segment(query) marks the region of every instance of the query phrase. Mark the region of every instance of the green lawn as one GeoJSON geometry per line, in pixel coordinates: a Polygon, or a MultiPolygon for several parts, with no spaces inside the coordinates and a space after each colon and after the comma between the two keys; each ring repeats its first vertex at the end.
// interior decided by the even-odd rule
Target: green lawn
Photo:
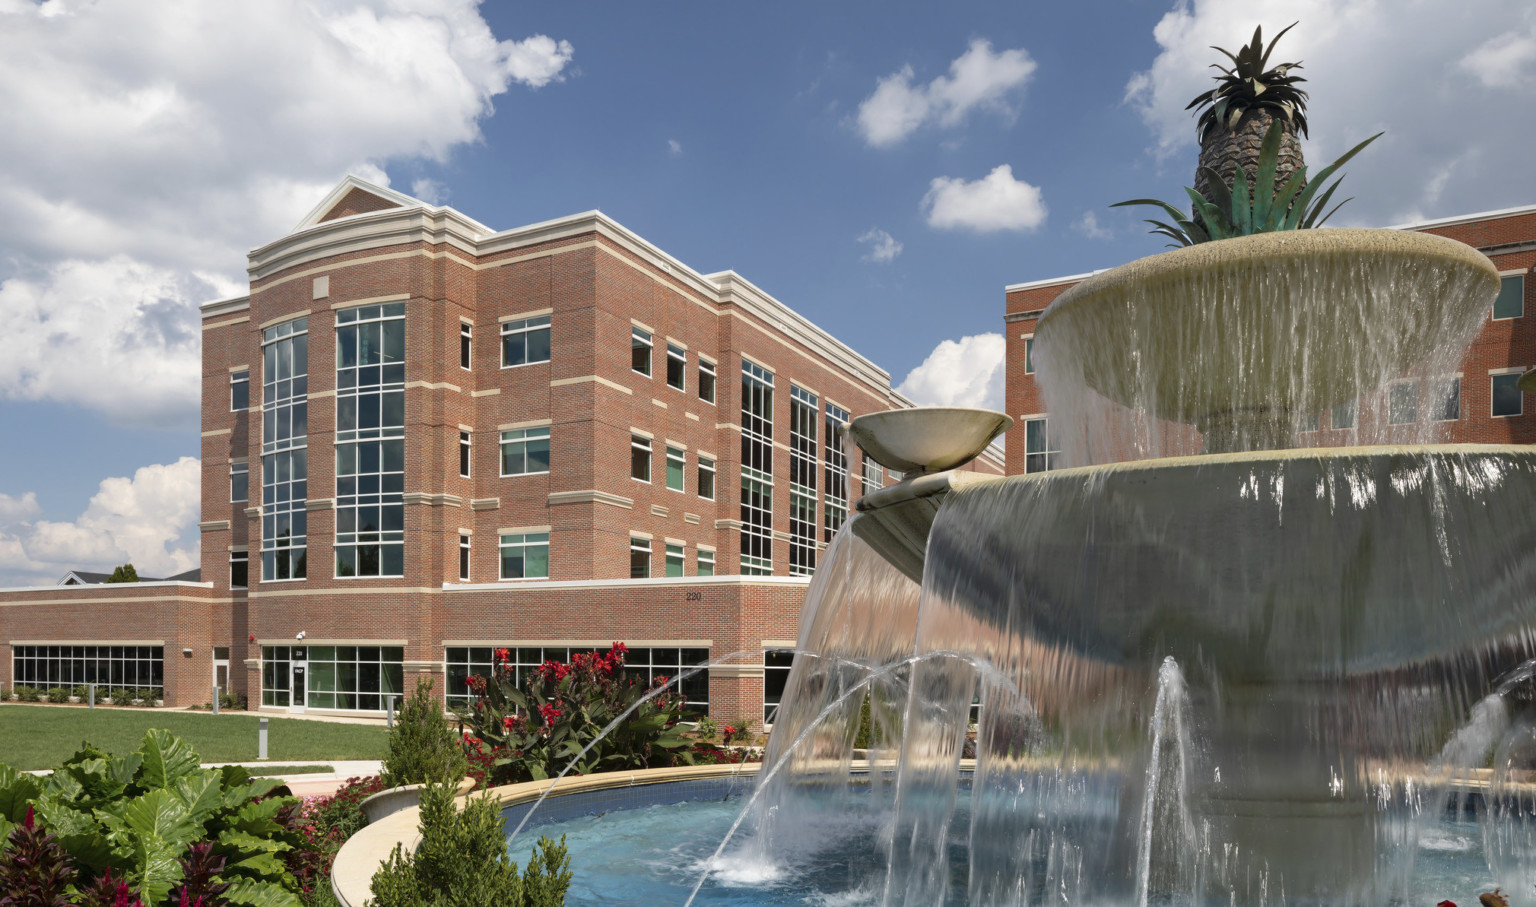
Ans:
{"type": "MultiPolygon", "coordinates": [[[[54,768],[68,758],[84,740],[117,755],[136,750],[146,730],[161,727],[185,739],[206,762],[243,762],[257,760],[258,717],[249,714],[225,712],[218,715],[156,709],[90,709],[79,707],[41,707],[18,704],[0,705],[0,762],[21,770],[54,768]]],[[[268,756],[273,763],[324,760],[383,759],[387,752],[387,731],[384,727],[270,717],[268,756]]]]}

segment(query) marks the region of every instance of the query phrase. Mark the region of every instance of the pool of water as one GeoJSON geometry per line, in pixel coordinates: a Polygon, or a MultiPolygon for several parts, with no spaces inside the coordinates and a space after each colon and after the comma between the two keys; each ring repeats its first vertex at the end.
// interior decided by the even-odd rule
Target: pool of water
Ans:
{"type": "MultiPolygon", "coordinates": [[[[567,903],[587,905],[682,905],[702,874],[708,876],[694,904],[715,907],[757,907],[761,905],[816,905],[820,907],[859,907],[881,903],[890,812],[875,795],[838,795],[803,804],[778,849],[780,859],[763,859],[752,845],[750,827],[746,823],[717,860],[713,855],[745,804],[740,785],[723,793],[715,787],[703,801],[655,803],[582,816],[575,797],[549,803],[554,821],[531,821],[511,846],[512,857],[522,866],[539,835],[565,836],[575,876],[567,903]]],[[[1427,907],[1445,899],[1476,906],[1479,893],[1492,890],[1495,884],[1483,857],[1482,835],[1477,821],[1448,818],[1423,828],[1406,897],[1391,903],[1427,907]]],[[[969,794],[962,789],[949,839],[950,905],[964,905],[968,872],[969,794]]],[[[1031,885],[1030,905],[1068,903],[1078,899],[1045,896],[1042,885],[1031,885]]],[[[522,815],[509,810],[508,831],[522,815]]],[[[655,799],[674,800],[682,795],[675,792],[655,799]]],[[[1281,896],[1259,899],[1283,905],[1281,896]]],[[[1102,898],[1090,897],[1081,900],[1098,904],[1102,898]]]]}

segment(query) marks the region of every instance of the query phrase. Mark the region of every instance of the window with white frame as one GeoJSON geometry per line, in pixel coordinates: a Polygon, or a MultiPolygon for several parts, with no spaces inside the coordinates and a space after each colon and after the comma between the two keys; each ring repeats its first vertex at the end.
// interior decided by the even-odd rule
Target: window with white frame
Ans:
{"type": "Polygon", "coordinates": [[[461,533],[459,537],[459,580],[468,582],[471,577],[471,536],[461,533]]]}
{"type": "Polygon", "coordinates": [[[686,463],[686,453],[684,449],[667,445],[666,452],[666,487],[671,491],[684,492],[686,463]]]}
{"type": "Polygon", "coordinates": [[[1435,421],[1457,421],[1460,417],[1460,399],[1461,383],[1459,377],[1446,377],[1432,380],[1430,386],[1433,417],[1435,421]]]}
{"type": "Polygon", "coordinates": [[[1518,385],[1519,373],[1490,375],[1491,415],[1495,417],[1515,417],[1523,414],[1523,394],[1518,385]]]}
{"type": "Polygon", "coordinates": [[[249,409],[250,389],[250,373],[248,369],[242,369],[230,373],[230,411],[243,411],[249,409]]]}
{"type": "Polygon", "coordinates": [[[700,400],[712,404],[716,402],[716,363],[704,359],[700,356],[698,396],[700,400]]]}
{"type": "MultiPolygon", "coordinates": [[[[594,646],[555,646],[494,644],[483,646],[451,646],[445,648],[445,659],[447,699],[450,707],[467,707],[472,698],[467,681],[472,675],[491,679],[502,663],[496,656],[497,649],[506,649],[510,659],[504,663],[512,671],[512,681],[519,686],[546,661],[568,663],[575,654],[607,649],[608,645],[594,646]]],[[[707,663],[709,659],[709,648],[684,648],[673,646],[628,646],[623,673],[648,687],[662,677],[675,680],[688,670],[707,663]]],[[[708,670],[700,670],[682,679],[679,686],[684,699],[684,715],[701,716],[707,713],[709,702],[708,670]]]]}
{"type": "Polygon", "coordinates": [[[1025,374],[1030,375],[1035,373],[1035,365],[1033,355],[1034,335],[1029,335],[1024,338],[1025,342],[1025,374]]]}
{"type": "Polygon", "coordinates": [[[404,540],[405,302],[345,308],[337,311],[336,472],[336,520],[335,575],[339,578],[404,576],[404,540]]]}
{"type": "Polygon", "coordinates": [[[793,662],[794,654],[793,649],[767,649],[764,653],[764,713],[763,718],[765,725],[772,724],[786,688],[793,662]]]}
{"type": "Polygon", "coordinates": [[[1523,317],[1524,275],[1511,275],[1502,277],[1499,293],[1493,305],[1491,317],[1495,320],[1502,320],[1523,317]]]}
{"type": "Polygon", "coordinates": [[[543,578],[549,578],[549,532],[531,532],[527,533],[504,533],[499,536],[500,559],[500,580],[543,578]]]}
{"type": "Polygon", "coordinates": [[[632,327],[632,370],[648,377],[652,375],[652,361],[653,339],[651,333],[638,327],[632,327]]]}
{"type": "Polygon", "coordinates": [[[772,575],[773,424],[773,373],[744,358],[742,365],[742,415],[741,574],[746,575],[772,575]]]}
{"type": "Polygon", "coordinates": [[[249,466],[247,462],[231,463],[229,470],[230,476],[230,502],[249,502],[249,466]]]}
{"type": "Polygon", "coordinates": [[[696,573],[700,576],[711,576],[715,575],[715,552],[711,550],[698,549],[696,553],[696,573]]]}
{"type": "Polygon", "coordinates": [[[1413,381],[1400,381],[1389,385],[1388,396],[1388,423],[1392,425],[1417,423],[1418,419],[1418,392],[1417,383],[1413,381]]]}
{"type": "Polygon", "coordinates": [[[311,646],[262,646],[262,704],[272,706],[290,706],[292,665],[298,663],[307,666],[305,705],[310,708],[378,712],[384,711],[386,696],[403,697],[403,646],[315,645],[311,646]]]}
{"type": "MultiPolygon", "coordinates": [[[[14,645],[11,650],[12,686],[23,685],[41,689],[96,684],[102,688],[132,688],[138,690],[162,689],[164,685],[164,646],[39,644],[35,645],[14,645]]],[[[97,689],[98,698],[104,698],[104,689],[97,689]]]]}
{"type": "Polygon", "coordinates": [[[542,426],[529,428],[508,430],[500,432],[500,456],[502,477],[548,473],[550,468],[550,426],[542,426]]]}
{"type": "Polygon", "coordinates": [[[460,340],[461,368],[467,370],[472,368],[472,327],[469,323],[461,322],[460,340]]]}
{"type": "Polygon", "coordinates": [[[883,487],[884,483],[884,471],[882,466],[866,454],[863,459],[862,474],[863,493],[866,495],[883,487]]]}
{"type": "Polygon", "coordinates": [[[471,432],[461,430],[459,434],[459,476],[468,478],[471,474],[471,432]]]}
{"type": "Polygon", "coordinates": [[[249,565],[249,556],[248,551],[234,551],[230,553],[230,588],[244,588],[248,587],[249,565]]]}
{"type": "Polygon", "coordinates": [[[1059,455],[1059,443],[1050,429],[1048,417],[1038,417],[1025,420],[1025,473],[1036,473],[1056,469],[1059,455]]]}
{"type": "Polygon", "coordinates": [[[1355,400],[1350,400],[1333,407],[1330,411],[1330,427],[1335,430],[1352,429],[1356,428],[1357,410],[1357,404],[1355,400]]]}
{"type": "Polygon", "coordinates": [[[501,326],[502,368],[509,368],[551,361],[551,316],[543,315],[504,322],[501,326]]]}
{"type": "Polygon", "coordinates": [[[675,344],[667,343],[667,362],[666,381],[669,386],[679,390],[686,390],[687,353],[685,349],[675,344]]]}
{"type": "Polygon", "coordinates": [[[637,435],[631,435],[631,478],[643,482],[650,482],[652,449],[650,439],[637,435]]]}
{"type": "Polygon", "coordinates": [[[716,468],[714,459],[700,455],[698,459],[697,474],[697,492],[700,497],[714,501],[715,493],[716,468]]]}
{"type": "Polygon", "coordinates": [[[263,582],[303,578],[307,575],[307,368],[308,318],[303,316],[263,330],[262,417],[262,525],[261,548],[263,582]]]}
{"type": "Polygon", "coordinates": [[[818,430],[821,417],[819,399],[814,393],[792,384],[790,406],[790,530],[789,570],[792,575],[810,575],[815,568],[817,536],[818,430]]]}
{"type": "Polygon", "coordinates": [[[664,548],[665,562],[665,577],[682,577],[684,573],[684,546],[667,543],[664,548]]]}
{"type": "Polygon", "coordinates": [[[823,453],[824,475],[824,541],[829,543],[847,519],[849,488],[848,457],[842,428],[849,421],[850,412],[829,402],[825,408],[823,453]]]}
{"type": "Polygon", "coordinates": [[[630,578],[635,579],[650,578],[651,564],[652,549],[650,540],[632,536],[630,540],[630,578]]]}

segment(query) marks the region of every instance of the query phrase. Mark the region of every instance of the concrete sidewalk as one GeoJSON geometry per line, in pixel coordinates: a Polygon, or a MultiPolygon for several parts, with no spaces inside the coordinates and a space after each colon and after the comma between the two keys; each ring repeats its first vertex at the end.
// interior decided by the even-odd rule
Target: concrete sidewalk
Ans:
{"type": "Polygon", "coordinates": [[[273,765],[329,765],[334,769],[330,772],[278,775],[295,795],[304,798],[331,795],[350,778],[376,775],[381,772],[382,762],[378,760],[346,760],[290,761],[270,760],[266,762],[222,763],[206,763],[203,767],[212,768],[224,765],[238,765],[253,771],[262,771],[273,765]]]}

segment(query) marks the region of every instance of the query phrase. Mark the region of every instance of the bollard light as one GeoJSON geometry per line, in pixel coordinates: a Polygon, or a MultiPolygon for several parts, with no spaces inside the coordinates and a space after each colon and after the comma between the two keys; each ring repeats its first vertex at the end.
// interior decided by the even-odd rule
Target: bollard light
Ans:
{"type": "Polygon", "coordinates": [[[95,707],[95,698],[96,684],[92,683],[88,685],[88,697],[89,707],[94,710],[95,707]]]}
{"type": "Polygon", "coordinates": [[[266,760],[268,757],[268,719],[264,717],[259,719],[258,755],[258,760],[266,760]]]}
{"type": "Polygon", "coordinates": [[[212,688],[211,711],[213,715],[219,715],[219,703],[220,687],[216,683],[212,688]]]}
{"type": "Polygon", "coordinates": [[[387,728],[392,729],[394,726],[393,720],[394,712],[394,703],[397,696],[391,695],[385,696],[386,704],[386,720],[387,728]]]}

